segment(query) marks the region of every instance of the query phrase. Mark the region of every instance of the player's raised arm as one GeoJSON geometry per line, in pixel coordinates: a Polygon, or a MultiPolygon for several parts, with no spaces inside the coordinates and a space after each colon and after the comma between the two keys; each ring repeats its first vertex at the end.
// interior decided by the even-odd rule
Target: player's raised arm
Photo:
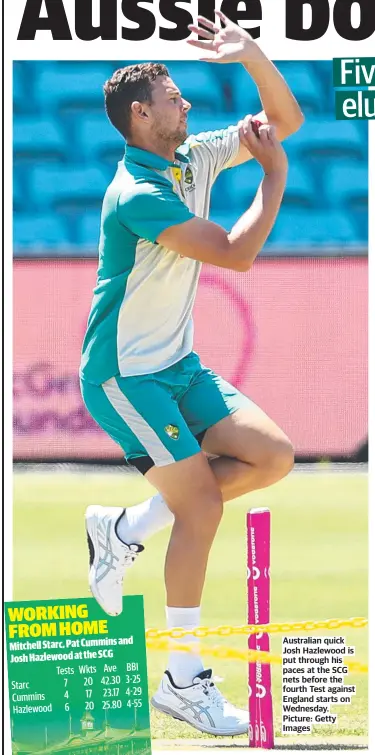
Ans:
{"type": "Polygon", "coordinates": [[[259,130],[259,137],[254,134],[251,125],[244,132],[247,148],[263,167],[265,175],[259,187],[255,200],[229,233],[219,226],[207,220],[196,218],[191,219],[186,222],[166,228],[158,236],[158,243],[182,255],[221,267],[242,271],[250,269],[257,255],[262,248],[274,225],[284,192],[287,173],[287,160],[284,150],[275,135],[274,126],[262,126],[259,130]]]}
{"type": "MultiPolygon", "coordinates": [[[[271,124],[276,127],[277,139],[282,140],[296,131],[301,127],[304,117],[298,104],[282,75],[246,31],[231,21],[220,11],[215,12],[224,25],[223,29],[202,16],[198,16],[198,25],[189,25],[190,31],[204,37],[203,40],[188,39],[188,44],[205,50],[209,55],[201,60],[213,63],[241,63],[248,72],[257,86],[263,110],[254,117],[263,124],[271,124]]],[[[241,146],[237,157],[231,167],[241,164],[251,158],[240,126],[240,134],[241,146]]]]}

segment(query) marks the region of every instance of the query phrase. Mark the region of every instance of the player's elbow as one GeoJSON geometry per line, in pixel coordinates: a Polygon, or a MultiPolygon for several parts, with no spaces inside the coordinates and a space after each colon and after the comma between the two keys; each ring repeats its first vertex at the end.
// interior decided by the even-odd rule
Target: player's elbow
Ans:
{"type": "Polygon", "coordinates": [[[301,109],[297,106],[294,113],[292,118],[289,121],[287,125],[288,129],[288,135],[291,135],[297,132],[302,126],[305,120],[304,114],[301,109]]]}
{"type": "Polygon", "coordinates": [[[232,262],[231,269],[237,272],[248,272],[251,268],[253,264],[254,260],[253,258],[249,259],[245,258],[247,259],[240,259],[232,262]]]}
{"type": "Polygon", "coordinates": [[[247,243],[246,248],[241,244],[234,242],[234,244],[230,234],[225,233],[220,239],[216,249],[214,264],[221,267],[237,272],[247,272],[251,267],[256,256],[257,250],[251,249],[247,243]]]}
{"type": "Polygon", "coordinates": [[[304,122],[305,118],[303,113],[299,107],[296,102],[296,107],[294,108],[293,113],[291,113],[280,123],[276,124],[277,130],[277,134],[280,140],[284,140],[298,131],[302,126],[304,122]]]}

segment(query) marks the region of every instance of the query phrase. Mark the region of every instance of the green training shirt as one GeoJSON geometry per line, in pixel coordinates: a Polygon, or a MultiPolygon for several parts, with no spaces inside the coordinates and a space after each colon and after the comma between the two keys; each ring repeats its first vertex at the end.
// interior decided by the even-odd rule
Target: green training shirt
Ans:
{"type": "Polygon", "coordinates": [[[223,130],[190,136],[176,152],[173,163],[155,154],[130,146],[126,147],[124,160],[119,163],[117,172],[104,197],[101,221],[98,274],[83,347],[80,373],[82,378],[98,385],[115,376],[143,375],[159,371],[179,361],[192,350],[193,342],[192,312],[201,266],[199,261],[183,257],[158,243],[158,236],[168,227],[183,223],[196,216],[208,219],[211,188],[220,171],[231,165],[239,150],[238,126],[223,130]]]}

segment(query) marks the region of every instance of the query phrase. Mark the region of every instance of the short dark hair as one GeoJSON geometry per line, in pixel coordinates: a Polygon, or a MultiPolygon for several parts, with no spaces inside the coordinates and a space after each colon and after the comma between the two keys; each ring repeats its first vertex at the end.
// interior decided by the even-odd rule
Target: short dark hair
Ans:
{"type": "Polygon", "coordinates": [[[105,107],[109,120],[125,139],[129,138],[131,131],[131,105],[135,101],[151,104],[152,100],[152,84],[158,76],[170,76],[167,67],[160,63],[137,63],[117,70],[109,80],[104,85],[105,107]]]}

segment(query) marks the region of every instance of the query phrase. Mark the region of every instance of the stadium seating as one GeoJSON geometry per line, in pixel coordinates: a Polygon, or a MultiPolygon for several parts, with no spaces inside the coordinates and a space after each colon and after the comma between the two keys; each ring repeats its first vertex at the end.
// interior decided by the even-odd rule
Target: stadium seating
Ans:
{"type": "Polygon", "coordinates": [[[40,118],[36,116],[30,117],[20,117],[15,119],[13,133],[13,143],[14,159],[16,163],[26,160],[30,161],[63,160],[68,157],[69,152],[62,132],[57,121],[50,118],[40,118]]]}
{"type": "MultiPolygon", "coordinates": [[[[15,61],[13,77],[14,105],[14,230],[15,254],[37,254],[37,249],[76,254],[95,253],[98,241],[102,197],[123,155],[124,141],[109,122],[103,110],[103,84],[116,68],[125,65],[124,61],[65,62],[15,61]]],[[[281,213],[267,245],[270,250],[304,250],[367,244],[368,144],[368,128],[366,122],[334,121],[331,62],[327,61],[283,61],[277,64],[305,111],[306,120],[301,130],[286,140],[285,145],[289,158],[289,174],[281,213]]],[[[167,61],[170,73],[186,98],[193,103],[188,122],[189,134],[221,129],[238,122],[246,113],[256,113],[262,108],[256,88],[242,66],[211,66],[206,63],[167,61]]],[[[230,229],[254,196],[262,174],[254,160],[236,169],[224,171],[215,183],[211,200],[211,218],[230,229]]]]}
{"type": "Polygon", "coordinates": [[[174,63],[173,61],[166,63],[171,77],[179,88],[184,98],[188,100],[193,106],[205,111],[220,112],[225,109],[225,105],[223,92],[219,82],[210,66],[197,62],[174,63]]]}
{"type": "Polygon", "coordinates": [[[95,206],[99,208],[108,183],[105,173],[98,167],[82,167],[78,165],[74,167],[58,166],[37,166],[32,169],[30,177],[30,191],[36,205],[41,208],[48,208],[52,210],[72,210],[76,209],[80,211],[84,208],[95,206]]]}
{"type": "Polygon", "coordinates": [[[358,241],[355,225],[351,218],[344,213],[331,210],[321,210],[317,211],[292,209],[288,207],[282,207],[281,211],[269,239],[270,245],[301,250],[306,246],[335,247],[355,245],[358,241]]]}
{"type": "Polygon", "coordinates": [[[348,210],[363,207],[367,208],[368,202],[368,169],[366,165],[353,165],[350,163],[344,163],[329,167],[325,176],[325,184],[327,196],[330,197],[331,201],[344,210],[348,210]]]}
{"type": "Polygon", "coordinates": [[[227,80],[227,87],[229,83],[228,97],[230,109],[239,113],[241,118],[246,114],[254,114],[260,111],[262,108],[256,86],[243,66],[233,67],[228,68],[228,77],[232,74],[234,80],[227,80]]]}
{"type": "Polygon", "coordinates": [[[33,248],[36,255],[52,248],[66,248],[70,241],[69,236],[69,227],[63,218],[55,213],[43,214],[30,214],[24,215],[16,212],[14,220],[14,237],[19,247],[27,249],[29,254],[33,248]]]}
{"type": "MultiPolygon", "coordinates": [[[[306,253],[308,249],[318,250],[323,254],[330,249],[346,249],[360,245],[366,240],[360,226],[357,227],[356,218],[348,216],[344,213],[331,210],[318,211],[295,208],[283,205],[266,247],[271,252],[282,250],[287,253],[298,254],[306,253]]],[[[239,214],[237,207],[226,211],[215,208],[211,213],[211,219],[225,228],[229,231],[237,221],[239,214]]]]}
{"type": "Polygon", "coordinates": [[[36,79],[35,93],[36,101],[41,110],[45,112],[59,110],[57,111],[81,110],[87,108],[98,111],[103,109],[103,85],[109,74],[108,65],[95,64],[95,66],[89,67],[78,64],[68,66],[48,66],[39,73],[36,79]]]}
{"type": "Polygon", "coordinates": [[[237,213],[243,212],[249,205],[255,195],[262,177],[262,172],[260,166],[253,161],[234,169],[228,169],[219,176],[214,185],[212,195],[212,206],[217,208],[221,211],[228,206],[228,198],[235,198],[235,204],[237,213]]]}
{"type": "Polygon", "coordinates": [[[87,249],[97,248],[99,239],[100,223],[100,213],[96,212],[88,212],[90,213],[85,213],[78,219],[77,228],[77,236],[78,244],[87,249]]]}
{"type": "MultiPolygon", "coordinates": [[[[288,63],[282,62],[277,65],[287,82],[292,88],[294,93],[301,105],[307,115],[317,113],[321,113],[324,109],[324,103],[321,83],[319,79],[315,74],[314,69],[309,63],[298,62],[288,63]]],[[[233,93],[233,109],[243,113],[248,112],[253,114],[259,111],[261,107],[258,93],[255,85],[244,68],[234,66],[229,68],[231,69],[233,93]]]]}
{"type": "MultiPolygon", "coordinates": [[[[263,175],[260,167],[254,160],[234,170],[228,170],[219,178],[214,187],[212,198],[216,205],[221,208],[225,207],[229,197],[236,197],[236,207],[238,212],[244,211],[249,205],[255,195],[263,175]]],[[[311,174],[300,164],[292,164],[289,168],[286,190],[284,196],[284,205],[299,207],[314,207],[316,200],[314,184],[311,174]]]]}
{"type": "Polygon", "coordinates": [[[77,127],[77,135],[80,151],[84,157],[89,162],[103,160],[107,161],[113,165],[123,157],[124,151],[124,141],[120,134],[113,127],[106,116],[103,113],[96,116],[83,116],[80,120],[77,127]]]}
{"type": "Polygon", "coordinates": [[[310,63],[298,62],[283,62],[278,64],[278,67],[296,97],[306,116],[313,114],[318,114],[324,111],[324,98],[321,83],[310,63]]]}
{"type": "Polygon", "coordinates": [[[315,188],[311,173],[301,163],[292,163],[289,167],[286,188],[283,201],[284,206],[288,205],[297,207],[316,208],[317,202],[315,188]]]}
{"type": "Polygon", "coordinates": [[[188,119],[188,130],[189,134],[196,134],[224,129],[230,125],[236,125],[240,119],[241,116],[237,113],[223,113],[214,114],[205,112],[201,112],[193,109],[193,110],[189,112],[188,119]]]}
{"type": "Polygon", "coordinates": [[[13,108],[15,114],[19,113],[23,111],[25,106],[25,94],[23,88],[21,73],[19,66],[14,62],[13,73],[13,108]]]}
{"type": "Polygon", "coordinates": [[[221,226],[228,231],[232,229],[238,219],[239,214],[235,207],[229,207],[225,210],[221,209],[216,206],[212,206],[209,219],[221,226]]]}
{"type": "Polygon", "coordinates": [[[14,170],[13,179],[13,209],[14,213],[17,213],[23,210],[23,194],[22,185],[18,173],[14,170]]]}
{"type": "Polygon", "coordinates": [[[326,117],[323,121],[319,119],[307,119],[302,128],[287,141],[287,146],[293,156],[302,159],[317,159],[323,161],[335,158],[352,158],[358,160],[366,160],[368,143],[367,134],[361,127],[362,124],[355,123],[351,121],[338,121],[326,117]]]}

